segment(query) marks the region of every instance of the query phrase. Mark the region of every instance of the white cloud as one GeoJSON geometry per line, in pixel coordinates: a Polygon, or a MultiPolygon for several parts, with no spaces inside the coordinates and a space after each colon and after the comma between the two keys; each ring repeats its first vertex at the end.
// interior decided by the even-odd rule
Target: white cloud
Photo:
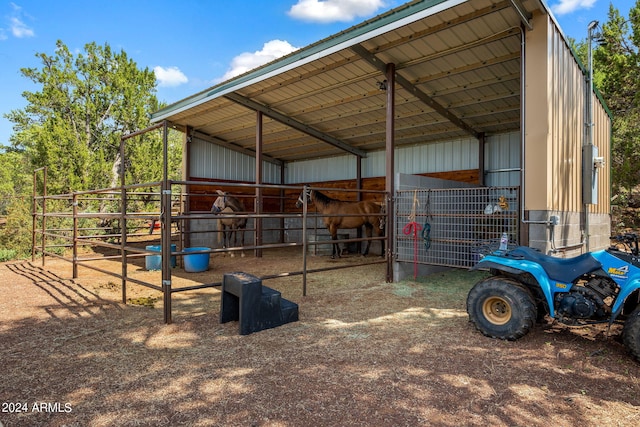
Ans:
{"type": "Polygon", "coordinates": [[[14,36],[18,38],[32,37],[35,35],[34,31],[18,18],[14,17],[11,20],[11,31],[14,36]]]}
{"type": "Polygon", "coordinates": [[[354,18],[367,16],[373,14],[380,8],[385,6],[385,0],[299,0],[296,4],[292,6],[288,13],[292,18],[312,22],[327,23],[339,21],[346,22],[353,20],[354,18]]]}
{"type": "Polygon", "coordinates": [[[167,68],[159,66],[154,67],[154,72],[159,85],[159,86],[170,87],[178,86],[188,82],[187,76],[177,67],[169,67],[167,68]]]}
{"type": "Polygon", "coordinates": [[[224,81],[230,79],[253,69],[290,53],[298,49],[286,41],[278,40],[271,40],[263,45],[262,50],[254,52],[244,52],[232,59],[230,67],[228,71],[217,81],[224,81]]]}
{"type": "Polygon", "coordinates": [[[561,15],[568,14],[580,9],[588,9],[592,8],[597,0],[559,0],[559,2],[551,6],[552,12],[557,15],[561,15]]]}
{"type": "MultiPolygon", "coordinates": [[[[29,16],[23,13],[22,8],[14,3],[10,3],[12,8],[12,12],[9,21],[9,30],[14,37],[19,38],[33,37],[35,34],[34,30],[25,23],[24,20],[25,17],[29,18],[29,16]]],[[[6,36],[3,31],[4,38],[0,38],[1,39],[6,39],[6,36]]]]}

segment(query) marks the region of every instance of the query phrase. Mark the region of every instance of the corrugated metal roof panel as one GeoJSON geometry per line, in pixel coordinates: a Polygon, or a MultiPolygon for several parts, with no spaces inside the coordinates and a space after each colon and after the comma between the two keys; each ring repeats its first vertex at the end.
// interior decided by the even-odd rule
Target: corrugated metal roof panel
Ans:
{"type": "MultiPolygon", "coordinates": [[[[182,101],[154,114],[153,121],[167,119],[179,126],[188,126],[212,137],[247,148],[255,147],[256,112],[225,97],[234,94],[257,103],[263,108],[263,153],[285,162],[344,153],[341,148],[310,136],[307,129],[340,141],[343,146],[373,152],[385,147],[386,93],[377,88],[386,77],[367,55],[373,56],[377,64],[395,63],[397,77],[407,83],[396,83],[395,130],[395,145],[400,146],[469,137],[469,132],[488,135],[518,129],[520,124],[520,109],[521,21],[510,0],[432,0],[415,1],[300,50],[288,56],[182,101]],[[268,118],[271,112],[286,117],[285,124],[268,118]],[[435,104],[458,118],[458,122],[444,116],[435,104]]],[[[538,0],[523,0],[528,12],[539,10],[538,0]]]]}

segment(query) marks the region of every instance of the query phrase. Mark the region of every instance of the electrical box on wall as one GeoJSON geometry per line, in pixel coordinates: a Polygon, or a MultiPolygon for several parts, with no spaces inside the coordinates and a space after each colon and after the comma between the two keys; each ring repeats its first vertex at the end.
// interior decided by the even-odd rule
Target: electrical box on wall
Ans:
{"type": "Polygon", "coordinates": [[[595,145],[589,144],[582,147],[582,186],[583,204],[598,204],[598,169],[604,165],[604,160],[602,157],[598,157],[598,149],[595,145]]]}

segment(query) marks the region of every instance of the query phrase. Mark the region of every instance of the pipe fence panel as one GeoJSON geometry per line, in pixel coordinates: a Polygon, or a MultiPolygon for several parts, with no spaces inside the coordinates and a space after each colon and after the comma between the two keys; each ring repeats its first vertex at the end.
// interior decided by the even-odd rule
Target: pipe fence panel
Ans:
{"type": "Polygon", "coordinates": [[[396,213],[395,250],[397,261],[443,266],[469,268],[476,264],[481,255],[498,249],[502,233],[507,233],[510,247],[516,246],[519,239],[519,187],[481,187],[472,188],[399,190],[396,194],[396,213]]]}

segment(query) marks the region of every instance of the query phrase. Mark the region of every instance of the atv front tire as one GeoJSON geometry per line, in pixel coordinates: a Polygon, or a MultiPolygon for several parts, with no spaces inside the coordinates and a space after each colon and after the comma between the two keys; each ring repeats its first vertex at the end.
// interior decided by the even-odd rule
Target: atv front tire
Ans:
{"type": "Polygon", "coordinates": [[[467,298],[467,310],[470,320],[480,332],[489,337],[507,340],[515,340],[527,334],[535,324],[537,316],[536,304],[530,291],[522,284],[514,280],[497,277],[491,277],[477,283],[470,291],[467,298]]]}
{"type": "Polygon", "coordinates": [[[637,307],[625,321],[622,334],[624,344],[635,358],[636,360],[640,362],[640,307],[637,307]]]}

